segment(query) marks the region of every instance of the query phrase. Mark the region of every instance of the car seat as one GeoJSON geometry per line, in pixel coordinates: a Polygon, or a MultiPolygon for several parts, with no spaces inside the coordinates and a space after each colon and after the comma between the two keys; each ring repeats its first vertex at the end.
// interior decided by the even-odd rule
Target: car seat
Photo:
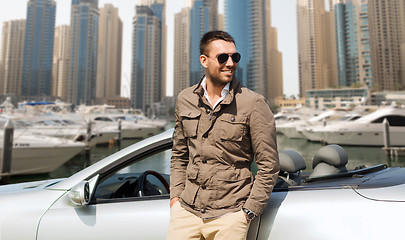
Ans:
{"type": "Polygon", "coordinates": [[[342,147],[338,145],[333,144],[325,146],[318,150],[318,151],[313,158],[313,171],[308,178],[314,178],[319,177],[336,174],[338,173],[347,172],[346,165],[348,161],[347,155],[345,151],[342,147]]]}
{"type": "Polygon", "coordinates": [[[297,185],[301,182],[302,178],[300,175],[300,171],[306,169],[306,165],[304,160],[302,156],[298,153],[296,151],[290,150],[284,150],[279,153],[280,170],[278,187],[279,186],[280,187],[286,186],[297,185]]]}

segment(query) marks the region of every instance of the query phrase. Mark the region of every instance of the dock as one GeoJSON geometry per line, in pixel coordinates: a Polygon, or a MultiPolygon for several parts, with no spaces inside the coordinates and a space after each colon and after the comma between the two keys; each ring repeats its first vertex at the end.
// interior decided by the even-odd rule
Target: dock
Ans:
{"type": "Polygon", "coordinates": [[[385,152],[387,156],[398,157],[404,157],[405,155],[405,147],[384,147],[383,149],[385,152]]]}

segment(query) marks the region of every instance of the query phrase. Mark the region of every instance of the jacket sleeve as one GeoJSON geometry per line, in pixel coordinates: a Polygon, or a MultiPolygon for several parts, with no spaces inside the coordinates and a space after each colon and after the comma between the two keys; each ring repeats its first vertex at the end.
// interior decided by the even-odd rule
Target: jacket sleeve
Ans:
{"type": "Polygon", "coordinates": [[[179,114],[179,99],[176,106],[175,115],[175,127],[173,137],[173,141],[172,154],[170,168],[170,199],[175,197],[179,197],[183,191],[185,186],[186,173],[186,169],[189,161],[189,154],[186,137],[184,136],[182,123],[179,114]]]}
{"type": "Polygon", "coordinates": [[[262,96],[258,96],[255,100],[249,124],[252,147],[258,169],[250,194],[244,206],[244,207],[253,211],[256,215],[260,215],[267,204],[268,201],[277,179],[279,171],[279,163],[276,138],[276,133],[274,117],[268,105],[262,96]]]}

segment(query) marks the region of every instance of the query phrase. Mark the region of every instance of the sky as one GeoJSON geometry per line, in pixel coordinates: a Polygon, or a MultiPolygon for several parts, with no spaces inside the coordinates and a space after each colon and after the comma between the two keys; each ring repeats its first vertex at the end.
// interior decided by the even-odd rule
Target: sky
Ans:
{"type": "MultiPolygon", "coordinates": [[[[283,61],[284,93],[287,96],[298,94],[298,71],[296,21],[295,0],[271,0],[272,16],[272,25],[278,29],[278,46],[283,55],[283,61]]],[[[135,13],[135,8],[136,0],[99,0],[99,5],[100,9],[105,3],[112,3],[115,7],[119,8],[119,14],[123,22],[124,30],[123,43],[124,47],[123,51],[122,74],[122,88],[121,95],[125,97],[129,97],[131,68],[131,51],[132,19],[135,13]]],[[[166,0],[166,22],[168,30],[167,72],[167,95],[171,96],[173,91],[173,50],[174,14],[180,12],[186,5],[186,0],[166,0]]],[[[2,26],[2,22],[10,20],[22,19],[26,19],[26,9],[28,0],[13,0],[6,3],[0,10],[0,33],[2,26]]],[[[70,23],[70,10],[71,0],[56,0],[57,4],[56,22],[56,26],[70,23]]],[[[223,0],[219,0],[219,12],[223,14],[223,0]]]]}

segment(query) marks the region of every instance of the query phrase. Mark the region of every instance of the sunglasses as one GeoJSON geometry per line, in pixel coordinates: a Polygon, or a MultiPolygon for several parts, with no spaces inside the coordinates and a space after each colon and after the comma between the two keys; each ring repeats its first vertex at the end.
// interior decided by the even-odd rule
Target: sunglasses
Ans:
{"type": "Polygon", "coordinates": [[[233,62],[236,63],[238,63],[239,62],[241,58],[241,54],[236,52],[237,53],[230,54],[224,53],[220,53],[222,54],[217,55],[217,61],[221,64],[223,64],[227,62],[229,58],[230,57],[231,57],[233,62]]]}

